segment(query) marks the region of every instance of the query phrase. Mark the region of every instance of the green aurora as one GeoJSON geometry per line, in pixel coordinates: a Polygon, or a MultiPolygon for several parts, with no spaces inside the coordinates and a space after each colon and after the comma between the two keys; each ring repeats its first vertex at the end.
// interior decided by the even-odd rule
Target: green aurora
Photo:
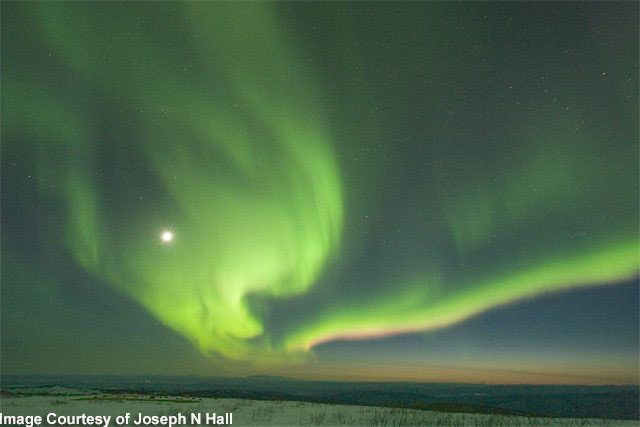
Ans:
{"type": "MultiPolygon", "coordinates": [[[[394,47],[410,35],[425,41],[419,66],[404,68],[405,77],[390,84],[407,92],[376,112],[373,105],[390,96],[353,41],[367,38],[350,30],[360,23],[357,11],[344,4],[326,43],[335,45],[334,62],[323,69],[321,40],[312,48],[293,18],[304,6],[254,2],[244,4],[195,2],[175,4],[51,3],[3,5],[3,151],[28,151],[33,162],[39,197],[55,206],[64,247],[84,270],[137,302],[162,323],[188,339],[204,354],[263,365],[291,362],[311,355],[315,345],[334,340],[365,339],[447,327],[498,306],[565,289],[613,284],[636,277],[639,270],[637,89],[637,69],[632,86],[621,77],[610,98],[597,99],[569,62],[556,64],[559,71],[549,88],[561,100],[552,109],[515,111],[509,120],[494,119],[458,128],[464,117],[430,126],[413,150],[425,159],[387,166],[398,157],[387,123],[404,115],[397,107],[410,98],[407,81],[430,81],[444,63],[466,57],[465,38],[444,40],[438,21],[455,12],[435,4],[424,22],[407,11],[375,21],[382,31],[407,19],[406,27],[387,38],[394,47]],[[364,167],[357,160],[366,141],[387,141],[364,167]],[[405,196],[387,196],[394,175],[412,179],[405,196]],[[394,226],[367,229],[375,236],[359,234],[358,223],[383,216],[394,226]],[[596,112],[604,104],[616,104],[614,124],[596,112]],[[175,234],[171,243],[159,239],[165,229],[175,234]],[[350,267],[357,263],[367,274],[348,273],[350,267]],[[29,30],[4,21],[31,22],[29,30]]],[[[429,86],[427,116],[437,109],[449,111],[461,97],[477,103],[484,92],[474,93],[464,70],[449,64],[450,83],[429,86]]],[[[624,63],[624,43],[611,36],[599,49],[623,64],[608,74],[632,75],[633,62],[624,63]],[[620,48],[606,53],[607,42],[620,48]]],[[[505,72],[487,87],[518,74],[502,62],[505,72]]],[[[314,10],[321,17],[334,16],[328,4],[314,10]]],[[[537,97],[525,92],[521,102],[535,104],[537,97]]],[[[512,107],[498,104],[495,115],[506,114],[512,107]]]]}

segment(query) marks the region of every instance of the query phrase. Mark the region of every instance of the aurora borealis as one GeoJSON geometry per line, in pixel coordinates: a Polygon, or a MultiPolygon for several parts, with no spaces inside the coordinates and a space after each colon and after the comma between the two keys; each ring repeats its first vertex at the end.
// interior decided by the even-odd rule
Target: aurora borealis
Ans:
{"type": "Polygon", "coordinates": [[[2,366],[7,372],[37,372],[266,373],[332,377],[332,371],[354,365],[353,377],[381,375],[448,381],[554,382],[638,383],[638,5],[633,3],[542,4],[400,3],[14,3],[2,4],[2,366]],[[524,326],[528,317],[542,328],[533,332],[524,326]],[[44,361],[41,351],[60,354],[44,361]]]}

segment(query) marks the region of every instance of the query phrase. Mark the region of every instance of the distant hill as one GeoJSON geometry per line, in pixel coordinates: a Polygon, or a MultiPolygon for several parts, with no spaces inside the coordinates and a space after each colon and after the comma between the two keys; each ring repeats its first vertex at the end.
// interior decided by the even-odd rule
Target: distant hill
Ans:
{"type": "Polygon", "coordinates": [[[277,376],[253,376],[242,378],[208,377],[142,376],[23,376],[5,375],[0,378],[0,386],[3,391],[28,388],[31,393],[49,394],[42,386],[81,389],[98,389],[106,393],[136,392],[149,394],[160,393],[203,397],[236,398],[259,400],[288,400],[324,403],[423,409],[438,411],[533,416],[619,419],[640,420],[640,388],[636,386],[511,385],[490,385],[449,383],[304,381],[277,376]]]}

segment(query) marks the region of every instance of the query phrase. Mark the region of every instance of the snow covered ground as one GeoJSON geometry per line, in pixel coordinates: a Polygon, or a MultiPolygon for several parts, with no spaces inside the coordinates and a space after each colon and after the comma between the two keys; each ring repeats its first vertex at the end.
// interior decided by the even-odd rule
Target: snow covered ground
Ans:
{"type": "Polygon", "coordinates": [[[43,417],[43,426],[47,425],[45,416],[54,412],[57,419],[73,416],[87,415],[111,417],[108,427],[117,427],[116,417],[129,413],[132,418],[128,425],[136,425],[132,422],[141,414],[145,416],[169,416],[181,413],[187,421],[185,425],[191,425],[191,413],[202,414],[203,426],[206,412],[221,415],[232,412],[232,425],[241,426],[402,426],[407,425],[436,426],[585,426],[639,426],[640,422],[596,419],[580,419],[534,418],[494,415],[443,413],[417,410],[359,406],[319,404],[290,401],[261,401],[236,399],[196,398],[169,396],[151,398],[145,395],[107,395],[96,393],[82,395],[65,390],[55,395],[11,395],[3,394],[0,398],[0,410],[3,416],[12,415],[39,415],[43,417]]]}

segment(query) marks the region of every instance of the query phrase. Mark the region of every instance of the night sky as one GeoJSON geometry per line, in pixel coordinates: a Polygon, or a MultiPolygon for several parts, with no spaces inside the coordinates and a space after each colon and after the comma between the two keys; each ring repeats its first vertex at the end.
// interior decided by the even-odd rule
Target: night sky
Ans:
{"type": "Polygon", "coordinates": [[[638,2],[387,3],[342,3],[2,2],[2,170],[1,373],[188,374],[213,375],[275,374],[301,378],[531,383],[638,384],[639,378],[638,2]]]}

